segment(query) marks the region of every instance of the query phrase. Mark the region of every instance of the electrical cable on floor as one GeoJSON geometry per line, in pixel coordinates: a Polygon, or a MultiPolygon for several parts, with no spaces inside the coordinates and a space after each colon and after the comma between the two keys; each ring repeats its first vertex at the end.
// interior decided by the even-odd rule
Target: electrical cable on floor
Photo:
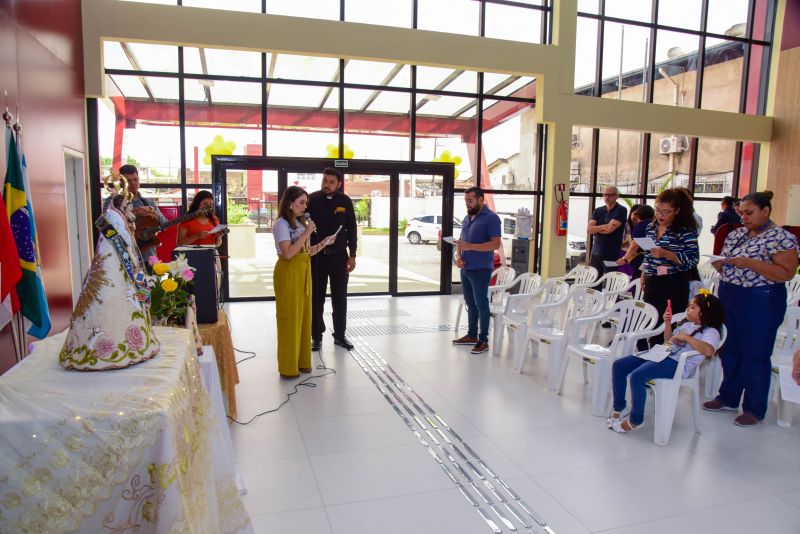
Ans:
{"type": "Polygon", "coordinates": [[[312,375],[294,384],[294,390],[286,395],[286,398],[276,407],[270,410],[264,411],[253,416],[252,418],[245,422],[238,421],[229,415],[227,417],[233,422],[243,426],[249,424],[259,417],[267,414],[276,412],[286,404],[289,402],[291,396],[299,392],[299,387],[317,387],[316,383],[310,381],[310,380],[337,373],[334,368],[327,367],[322,356],[322,351],[318,351],[318,355],[321,363],[314,368],[326,371],[321,374],[316,375],[312,375]]]}
{"type": "Polygon", "coordinates": [[[233,351],[245,354],[251,354],[251,356],[249,356],[240,360],[236,361],[236,365],[248,360],[251,359],[255,358],[256,354],[254,351],[249,351],[238,349],[235,346],[233,351]]]}

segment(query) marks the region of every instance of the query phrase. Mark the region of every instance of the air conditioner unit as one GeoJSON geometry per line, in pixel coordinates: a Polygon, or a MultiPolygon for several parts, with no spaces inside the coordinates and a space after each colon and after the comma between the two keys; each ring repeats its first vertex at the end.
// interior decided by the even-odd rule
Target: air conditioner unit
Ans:
{"type": "Polygon", "coordinates": [[[659,154],[674,154],[682,152],[688,149],[688,139],[684,136],[670,136],[659,140],[659,154]]]}
{"type": "Polygon", "coordinates": [[[510,185],[514,183],[514,176],[512,175],[508,175],[504,174],[503,176],[502,174],[502,184],[505,185],[510,185]]]}

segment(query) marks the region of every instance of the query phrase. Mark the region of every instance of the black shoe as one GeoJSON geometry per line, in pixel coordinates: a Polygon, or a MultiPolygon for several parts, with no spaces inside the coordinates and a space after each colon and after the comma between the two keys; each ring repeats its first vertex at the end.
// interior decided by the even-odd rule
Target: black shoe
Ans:
{"type": "Polygon", "coordinates": [[[348,350],[352,350],[355,346],[345,337],[335,337],[334,340],[334,344],[342,347],[348,350]]]}
{"type": "Polygon", "coordinates": [[[320,350],[321,348],[321,341],[319,340],[312,340],[311,349],[311,351],[315,352],[320,350]]]}

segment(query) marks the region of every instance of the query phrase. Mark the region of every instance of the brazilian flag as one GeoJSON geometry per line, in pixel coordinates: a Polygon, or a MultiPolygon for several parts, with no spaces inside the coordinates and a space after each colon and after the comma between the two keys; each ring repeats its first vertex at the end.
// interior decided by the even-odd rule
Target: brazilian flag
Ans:
{"type": "Polygon", "coordinates": [[[3,191],[4,199],[22,270],[22,278],[16,287],[21,306],[21,313],[33,323],[27,332],[31,335],[40,338],[46,337],[51,327],[49,311],[43,284],[38,253],[38,245],[32,206],[27,188],[24,157],[21,157],[13,133],[7,128],[8,141],[7,146],[8,164],[3,191]]]}

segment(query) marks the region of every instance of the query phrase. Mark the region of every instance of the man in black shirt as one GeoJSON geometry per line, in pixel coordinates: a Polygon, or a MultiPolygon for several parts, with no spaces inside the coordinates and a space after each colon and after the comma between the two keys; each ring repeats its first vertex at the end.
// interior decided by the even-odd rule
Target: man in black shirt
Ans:
{"type": "Polygon", "coordinates": [[[601,277],[605,272],[616,270],[616,266],[607,268],[604,264],[605,261],[615,262],[620,256],[625,223],[627,219],[627,209],[617,202],[619,194],[616,186],[607,186],[604,192],[605,205],[595,209],[588,224],[587,233],[594,236],[591,249],[590,265],[596,268],[601,277]]]}
{"type": "Polygon", "coordinates": [[[342,174],[338,169],[324,168],[321,190],[309,195],[307,211],[316,225],[317,230],[311,239],[312,245],[339,231],[333,244],[311,258],[313,287],[312,302],[312,351],[318,351],[321,345],[322,335],[326,328],[323,318],[324,307],[329,277],[333,312],[333,335],[335,344],[350,350],[354,346],[346,339],[347,287],[350,273],[356,268],[357,231],[355,215],[351,199],[339,190],[342,184],[342,174]]]}

